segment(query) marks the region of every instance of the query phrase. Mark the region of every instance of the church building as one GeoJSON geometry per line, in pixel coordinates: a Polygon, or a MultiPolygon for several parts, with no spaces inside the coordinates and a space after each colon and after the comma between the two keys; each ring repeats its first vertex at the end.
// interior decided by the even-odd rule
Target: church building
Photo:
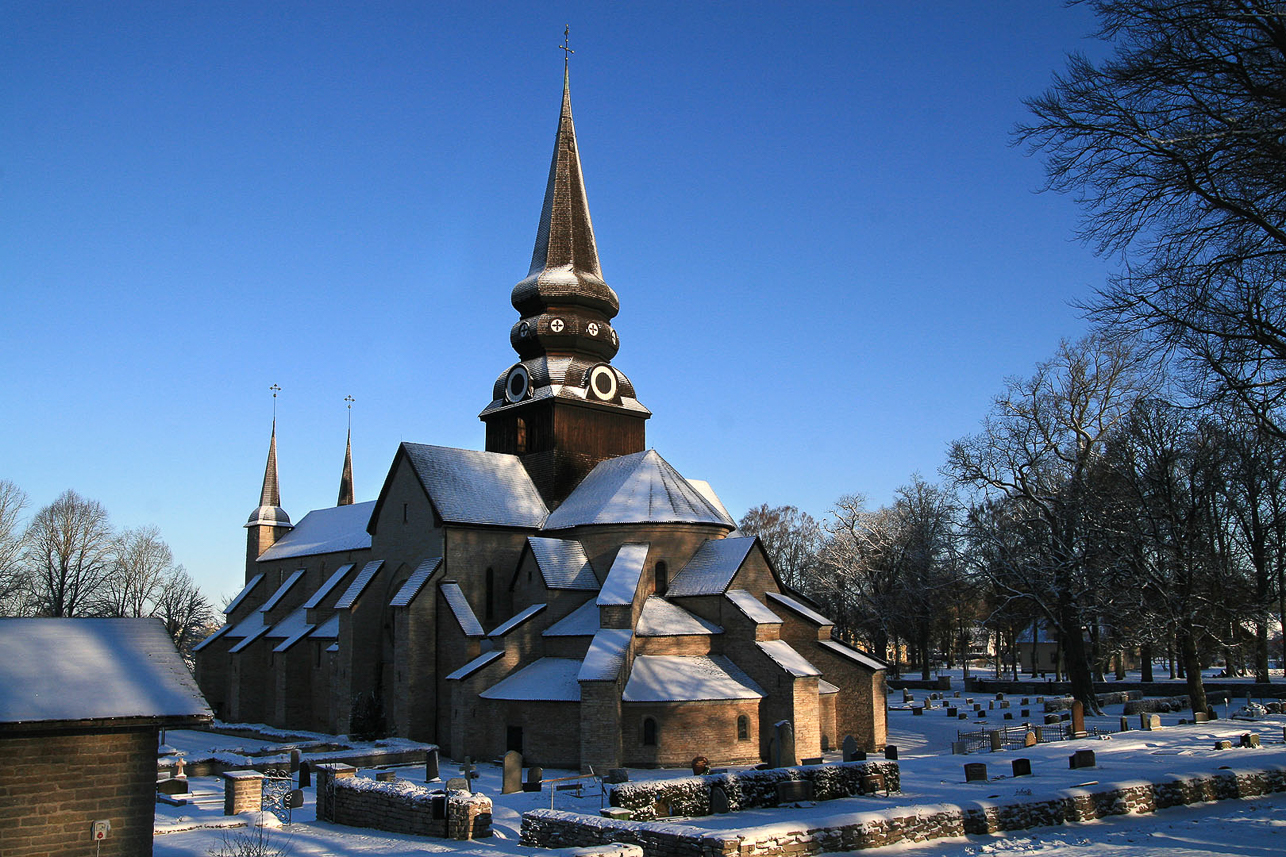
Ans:
{"type": "Polygon", "coordinates": [[[766,761],[774,723],[791,721],[798,757],[815,757],[852,736],[869,751],[885,745],[885,663],[832,637],[832,622],[783,584],[758,539],[743,535],[708,483],[683,477],[645,441],[649,416],[628,377],[616,366],[618,296],[602,277],[585,191],[565,75],[556,141],[529,274],[511,290],[518,318],[509,335],[519,360],[501,372],[479,417],[485,424],[485,452],[404,442],[398,447],[376,500],[353,503],[350,443],[337,506],[310,511],[294,524],[280,504],[274,423],[260,499],[248,522],[245,587],[226,609],[227,623],[196,649],[199,686],[221,720],[344,734],[380,722],[387,733],[437,743],[448,757],[491,758],[517,748],[531,764],[580,768],[681,766],[700,753],[717,765],[766,761]]]}

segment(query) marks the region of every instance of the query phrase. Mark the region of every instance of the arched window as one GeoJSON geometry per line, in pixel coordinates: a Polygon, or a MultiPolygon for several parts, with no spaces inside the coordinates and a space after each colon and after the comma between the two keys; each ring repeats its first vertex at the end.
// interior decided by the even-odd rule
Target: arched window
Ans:
{"type": "Polygon", "coordinates": [[[527,452],[527,428],[525,419],[519,417],[516,422],[516,453],[523,454],[527,452]]]}
{"type": "Polygon", "coordinates": [[[744,714],[737,717],[737,740],[742,741],[749,740],[749,721],[747,715],[744,714]]]}
{"type": "Polygon", "coordinates": [[[651,717],[645,717],[642,724],[642,744],[645,746],[657,746],[657,725],[655,719],[651,717]]]}
{"type": "Polygon", "coordinates": [[[665,595],[668,589],[668,565],[663,561],[657,561],[654,567],[654,579],[655,585],[654,590],[655,594],[661,596],[665,595]]]}
{"type": "Polygon", "coordinates": [[[486,621],[492,621],[494,617],[494,572],[492,568],[488,567],[485,573],[485,591],[484,614],[486,621]]]}

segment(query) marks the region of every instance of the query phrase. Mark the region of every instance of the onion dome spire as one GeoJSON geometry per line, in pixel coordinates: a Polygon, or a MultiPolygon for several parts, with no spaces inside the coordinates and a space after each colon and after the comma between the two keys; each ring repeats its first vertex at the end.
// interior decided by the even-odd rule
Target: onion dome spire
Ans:
{"type": "Polygon", "coordinates": [[[275,429],[275,417],[274,415],[270,444],[263,481],[259,506],[251,515],[245,527],[252,527],[262,525],[289,528],[293,526],[287,513],[281,508],[277,468],[275,429]]]}

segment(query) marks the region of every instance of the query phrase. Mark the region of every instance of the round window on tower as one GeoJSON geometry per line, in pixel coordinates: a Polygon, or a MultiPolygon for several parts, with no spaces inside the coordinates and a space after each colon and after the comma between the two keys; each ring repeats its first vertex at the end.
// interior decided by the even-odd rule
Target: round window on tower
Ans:
{"type": "Polygon", "coordinates": [[[505,389],[506,400],[511,403],[516,403],[528,397],[531,385],[529,373],[525,366],[518,364],[511,369],[506,380],[505,389]]]}
{"type": "Polygon", "coordinates": [[[606,364],[600,364],[593,367],[590,372],[588,386],[593,397],[602,401],[612,401],[616,398],[618,389],[617,379],[615,371],[606,364]]]}

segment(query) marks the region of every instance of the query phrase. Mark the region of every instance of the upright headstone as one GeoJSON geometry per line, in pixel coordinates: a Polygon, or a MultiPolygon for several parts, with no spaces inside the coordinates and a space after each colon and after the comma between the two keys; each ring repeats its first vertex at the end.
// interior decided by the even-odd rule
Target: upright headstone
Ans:
{"type": "Polygon", "coordinates": [[[1032,772],[1030,759],[1024,758],[1012,759],[1011,765],[1012,771],[1012,776],[1016,777],[1023,776],[1030,776],[1032,772]]]}
{"type": "MultiPolygon", "coordinates": [[[[524,792],[541,792],[543,785],[543,768],[539,766],[531,766],[528,770],[526,778],[522,788],[524,792]]],[[[610,772],[609,776],[604,778],[604,782],[613,782],[610,772]]]]}
{"type": "Polygon", "coordinates": [[[471,756],[466,755],[463,763],[460,768],[461,776],[465,781],[465,789],[472,794],[472,780],[478,776],[473,766],[471,756]]]}
{"type": "Polygon", "coordinates": [[[1074,754],[1069,757],[1069,767],[1073,769],[1095,767],[1096,763],[1094,751],[1085,749],[1086,750],[1077,750],[1074,754]]]}
{"type": "Polygon", "coordinates": [[[1085,729],[1084,714],[1084,704],[1079,700],[1074,700],[1072,706],[1072,729],[1074,737],[1085,737],[1087,733],[1085,729]]]}
{"type": "Polygon", "coordinates": [[[301,761],[301,751],[297,748],[292,748],[290,751],[290,764],[289,771],[292,773],[298,772],[301,761]]]}
{"type": "Polygon", "coordinates": [[[789,721],[783,720],[775,724],[778,758],[774,760],[777,767],[793,766],[797,764],[795,752],[795,739],[792,725],[789,721]]]}
{"type": "Polygon", "coordinates": [[[903,694],[903,703],[909,703],[913,701],[913,695],[910,690],[911,689],[904,688],[902,692],[903,694]]]}
{"type": "Polygon", "coordinates": [[[1259,735],[1255,733],[1245,733],[1240,736],[1240,746],[1246,748],[1259,748],[1261,745],[1261,740],[1259,735]]]}
{"type": "Polygon", "coordinates": [[[509,794],[521,791],[522,787],[522,775],[523,761],[522,754],[515,750],[508,750],[503,757],[502,790],[502,794],[509,794]]]}
{"type": "Polygon", "coordinates": [[[710,793],[710,806],[712,814],[724,814],[730,811],[729,802],[726,792],[719,786],[712,786],[710,793]]]}
{"type": "Polygon", "coordinates": [[[1034,746],[1038,743],[1036,733],[1029,729],[1024,736],[1024,747],[1030,747],[1034,746]]]}
{"type": "Polygon", "coordinates": [[[1031,731],[1035,739],[1035,743],[1043,743],[1043,726],[1034,726],[1031,731]]]}
{"type": "Polygon", "coordinates": [[[845,736],[842,743],[843,762],[849,762],[855,761],[855,756],[859,747],[854,737],[850,734],[845,736]]]}
{"type": "Polygon", "coordinates": [[[898,749],[896,745],[889,744],[885,746],[884,754],[886,759],[892,761],[898,761],[898,749]]]}
{"type": "Polygon", "coordinates": [[[301,760],[298,771],[298,785],[300,789],[304,788],[311,787],[311,764],[306,760],[301,760]]]}
{"type": "Polygon", "coordinates": [[[430,746],[426,752],[425,765],[425,781],[428,782],[434,781],[439,779],[439,750],[437,746],[430,746]]]}
{"type": "Polygon", "coordinates": [[[991,750],[994,752],[1002,750],[1003,746],[1003,732],[1000,730],[994,730],[989,733],[989,737],[991,750]]]}
{"type": "Polygon", "coordinates": [[[952,741],[951,746],[953,755],[964,755],[968,754],[968,742],[964,741],[952,741]]]}
{"type": "Polygon", "coordinates": [[[966,782],[987,782],[988,778],[987,773],[987,767],[985,763],[965,763],[964,768],[966,782]]]}
{"type": "Polygon", "coordinates": [[[1129,718],[1123,715],[1120,718],[1120,726],[1119,731],[1123,732],[1130,731],[1129,718]]]}

